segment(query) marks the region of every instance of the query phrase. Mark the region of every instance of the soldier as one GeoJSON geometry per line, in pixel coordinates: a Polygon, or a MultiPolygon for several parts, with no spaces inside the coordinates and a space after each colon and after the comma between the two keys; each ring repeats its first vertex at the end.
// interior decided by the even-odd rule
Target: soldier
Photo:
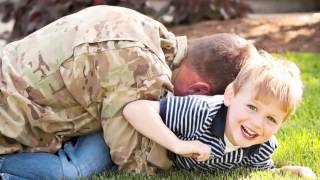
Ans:
{"type": "Polygon", "coordinates": [[[257,53],[256,49],[245,40],[235,35],[219,34],[189,41],[184,37],[176,37],[157,21],[129,9],[109,6],[95,6],[62,18],[41,29],[21,40],[8,44],[3,50],[0,78],[1,80],[0,135],[0,170],[3,178],[14,177],[33,179],[47,179],[89,177],[111,166],[109,154],[120,170],[152,173],[156,167],[163,168],[170,166],[151,155],[162,149],[135,131],[122,116],[122,108],[129,102],[139,99],[157,100],[173,89],[176,95],[197,94],[213,94],[222,92],[227,84],[232,81],[245,61],[253,58],[257,53]],[[73,142],[73,137],[85,136],[73,142]],[[102,129],[104,134],[96,132],[102,129]],[[17,152],[29,152],[25,153],[11,154],[17,152]],[[104,145],[103,138],[108,146],[104,145]]]}

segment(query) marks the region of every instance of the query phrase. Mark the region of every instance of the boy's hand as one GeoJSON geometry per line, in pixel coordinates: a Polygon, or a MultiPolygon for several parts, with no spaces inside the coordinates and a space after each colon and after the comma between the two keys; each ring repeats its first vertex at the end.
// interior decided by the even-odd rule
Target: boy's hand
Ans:
{"type": "Polygon", "coordinates": [[[211,150],[210,146],[201,142],[196,140],[194,141],[186,141],[180,140],[173,152],[181,156],[186,157],[191,157],[196,160],[199,161],[205,161],[209,159],[211,154],[211,150]]]}
{"type": "Polygon", "coordinates": [[[316,176],[314,172],[308,167],[298,166],[284,166],[279,169],[290,172],[295,175],[302,177],[309,178],[316,178],[316,176]]]}

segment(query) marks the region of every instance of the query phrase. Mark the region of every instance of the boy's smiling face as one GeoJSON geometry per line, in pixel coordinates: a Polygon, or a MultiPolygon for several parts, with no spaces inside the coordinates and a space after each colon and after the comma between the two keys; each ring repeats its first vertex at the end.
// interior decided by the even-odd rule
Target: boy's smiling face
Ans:
{"type": "Polygon", "coordinates": [[[287,114],[286,112],[282,111],[279,101],[273,97],[263,97],[263,101],[256,98],[256,90],[252,82],[249,80],[241,87],[240,91],[235,94],[232,84],[228,86],[225,92],[224,97],[224,103],[228,108],[227,118],[226,122],[225,133],[227,137],[232,144],[236,146],[247,147],[257,144],[261,144],[265,142],[273,136],[278,130],[281,126],[287,114]]]}

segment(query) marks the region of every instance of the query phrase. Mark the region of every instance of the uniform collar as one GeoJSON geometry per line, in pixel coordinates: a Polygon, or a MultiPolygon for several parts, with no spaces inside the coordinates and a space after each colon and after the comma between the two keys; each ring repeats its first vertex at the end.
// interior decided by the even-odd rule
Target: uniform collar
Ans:
{"type": "Polygon", "coordinates": [[[171,65],[171,68],[172,70],[180,66],[181,63],[183,58],[186,56],[187,52],[187,37],[185,36],[179,36],[177,37],[176,38],[176,54],[171,65]]]}
{"type": "MultiPolygon", "coordinates": [[[[220,139],[221,143],[219,144],[224,147],[221,148],[222,152],[219,154],[224,154],[225,144],[226,144],[224,140],[224,134],[225,130],[226,118],[228,108],[223,104],[222,104],[216,115],[213,120],[212,125],[210,129],[212,134],[216,137],[220,139]]],[[[246,148],[240,148],[243,149],[243,156],[246,157],[250,156],[254,154],[258,154],[261,146],[261,144],[257,144],[246,148]]],[[[219,156],[222,157],[220,155],[216,155],[218,158],[219,156]]]]}

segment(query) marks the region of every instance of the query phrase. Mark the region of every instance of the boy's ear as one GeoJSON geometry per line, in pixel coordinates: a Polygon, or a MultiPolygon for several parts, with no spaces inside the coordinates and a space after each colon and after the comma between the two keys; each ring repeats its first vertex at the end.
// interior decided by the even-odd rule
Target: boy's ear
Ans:
{"type": "Polygon", "coordinates": [[[224,94],[224,102],[225,106],[229,106],[231,103],[231,102],[235,95],[233,83],[230,83],[226,88],[224,94]]]}
{"type": "Polygon", "coordinates": [[[209,95],[210,93],[210,89],[211,89],[209,84],[204,82],[197,82],[192,84],[188,87],[187,91],[188,95],[209,95]]]}

